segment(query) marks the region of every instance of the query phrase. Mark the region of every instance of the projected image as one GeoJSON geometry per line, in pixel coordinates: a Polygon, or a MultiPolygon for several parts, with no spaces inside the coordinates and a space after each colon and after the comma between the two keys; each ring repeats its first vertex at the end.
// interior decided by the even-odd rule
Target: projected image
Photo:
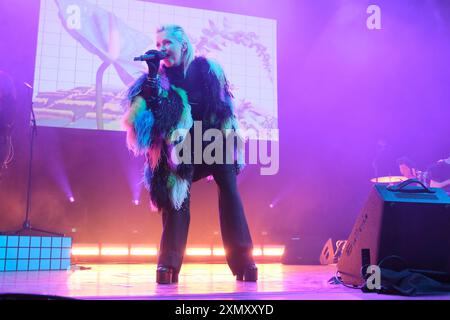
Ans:
{"type": "Polygon", "coordinates": [[[236,114],[243,129],[265,130],[278,128],[277,117],[276,21],[267,19],[196,9],[156,4],[133,0],[41,0],[33,102],[38,125],[71,128],[122,130],[120,122],[126,107],[124,100],[126,90],[146,69],[145,63],[133,61],[133,57],[138,56],[150,49],[155,49],[155,30],[162,24],[179,24],[187,31],[194,46],[196,53],[218,61],[223,67],[228,78],[235,98],[236,114]]]}

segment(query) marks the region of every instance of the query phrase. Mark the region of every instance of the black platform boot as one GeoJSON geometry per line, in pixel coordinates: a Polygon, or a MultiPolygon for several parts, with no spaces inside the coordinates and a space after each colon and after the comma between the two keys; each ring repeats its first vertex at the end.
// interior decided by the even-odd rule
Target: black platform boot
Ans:
{"type": "Polygon", "coordinates": [[[159,284],[168,284],[177,283],[178,281],[178,272],[175,272],[173,268],[162,266],[158,266],[156,273],[156,282],[159,284]]]}
{"type": "Polygon", "coordinates": [[[250,264],[242,271],[237,273],[236,276],[237,281],[243,281],[252,282],[256,282],[258,279],[258,270],[255,264],[250,264]]]}

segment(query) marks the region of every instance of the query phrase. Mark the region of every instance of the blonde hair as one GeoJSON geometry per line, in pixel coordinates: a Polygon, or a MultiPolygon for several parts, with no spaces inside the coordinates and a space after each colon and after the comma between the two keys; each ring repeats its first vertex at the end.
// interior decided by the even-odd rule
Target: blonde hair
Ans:
{"type": "Polygon", "coordinates": [[[194,59],[194,50],[189,38],[183,28],[178,25],[169,24],[160,26],[157,30],[157,33],[165,31],[171,33],[178,42],[186,44],[186,50],[182,56],[182,60],[184,68],[184,74],[186,74],[188,68],[191,63],[194,59]]]}

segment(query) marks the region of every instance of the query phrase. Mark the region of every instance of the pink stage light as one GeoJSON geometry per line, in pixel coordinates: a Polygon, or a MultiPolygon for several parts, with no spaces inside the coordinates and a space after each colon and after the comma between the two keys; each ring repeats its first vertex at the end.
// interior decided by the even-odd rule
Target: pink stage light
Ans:
{"type": "Polygon", "coordinates": [[[73,196],[71,196],[70,195],[69,200],[71,203],[75,202],[75,200],[73,196]]]}
{"type": "Polygon", "coordinates": [[[216,256],[225,256],[225,252],[224,248],[213,248],[213,255],[216,256]]]}
{"type": "Polygon", "coordinates": [[[186,255],[189,256],[211,256],[212,254],[212,252],[210,248],[187,248],[186,251],[186,255]]]}
{"type": "Polygon", "coordinates": [[[256,248],[254,248],[252,253],[254,257],[258,256],[262,256],[262,249],[256,248]]]}
{"type": "Polygon", "coordinates": [[[98,245],[73,245],[71,252],[73,256],[97,256],[101,253],[100,252],[98,245]]]}
{"type": "Polygon", "coordinates": [[[272,246],[268,247],[264,247],[263,250],[263,255],[266,256],[282,256],[284,253],[284,246],[272,246]]]}
{"type": "MultiPolygon", "coordinates": [[[[133,245],[129,250],[128,246],[122,245],[101,245],[101,250],[99,245],[80,244],[82,245],[75,245],[72,249],[72,256],[129,256],[127,255],[135,256],[157,256],[157,250],[156,246],[140,245],[133,245]]],[[[225,250],[221,247],[209,248],[211,247],[194,247],[186,249],[186,256],[225,256],[225,250]]],[[[284,254],[285,246],[266,246],[262,247],[256,246],[252,253],[254,257],[259,257],[263,256],[268,257],[280,257],[284,254]]]]}
{"type": "Polygon", "coordinates": [[[120,256],[129,255],[129,252],[128,247],[123,246],[105,246],[101,248],[101,255],[104,256],[120,256]]]}
{"type": "Polygon", "coordinates": [[[156,256],[157,254],[157,249],[154,247],[132,247],[130,250],[130,255],[135,256],[156,256]]]}

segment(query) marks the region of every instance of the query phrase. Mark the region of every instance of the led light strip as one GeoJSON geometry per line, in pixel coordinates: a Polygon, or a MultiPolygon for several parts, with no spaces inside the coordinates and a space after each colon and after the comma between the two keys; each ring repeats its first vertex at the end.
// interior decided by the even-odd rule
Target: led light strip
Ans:
{"type": "MultiPolygon", "coordinates": [[[[72,256],[156,256],[158,251],[156,247],[136,246],[129,247],[124,245],[120,246],[117,245],[113,246],[102,245],[101,247],[98,245],[78,245],[74,244],[72,248],[72,256]]],[[[225,251],[223,248],[215,247],[211,249],[211,247],[194,247],[186,249],[186,256],[225,256],[225,251]]],[[[257,246],[253,251],[253,256],[269,256],[273,257],[282,256],[284,252],[284,246],[270,246],[261,248],[257,246]]]]}

